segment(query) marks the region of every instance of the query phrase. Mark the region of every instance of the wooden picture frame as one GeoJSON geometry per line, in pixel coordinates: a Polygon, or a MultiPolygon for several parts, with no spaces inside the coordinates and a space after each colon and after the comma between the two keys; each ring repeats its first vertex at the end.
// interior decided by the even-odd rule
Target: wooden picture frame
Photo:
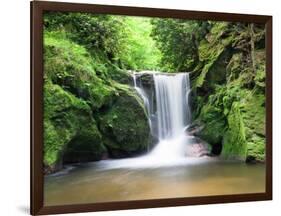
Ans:
{"type": "Polygon", "coordinates": [[[31,121],[31,177],[31,190],[30,194],[31,198],[31,215],[82,212],[129,209],[146,208],[205,204],[255,201],[272,199],[272,17],[270,16],[209,12],[193,11],[132,7],[84,4],[51,2],[41,1],[33,1],[30,6],[31,10],[31,121]],[[199,20],[228,21],[233,22],[251,22],[265,24],[266,29],[266,105],[266,193],[243,194],[180,198],[175,198],[148,200],[127,201],[100,203],[82,204],[58,206],[44,206],[43,199],[43,194],[44,190],[43,185],[44,178],[43,169],[43,75],[43,11],[80,12],[121,15],[126,15],[156,17],[162,17],[199,20]]]}

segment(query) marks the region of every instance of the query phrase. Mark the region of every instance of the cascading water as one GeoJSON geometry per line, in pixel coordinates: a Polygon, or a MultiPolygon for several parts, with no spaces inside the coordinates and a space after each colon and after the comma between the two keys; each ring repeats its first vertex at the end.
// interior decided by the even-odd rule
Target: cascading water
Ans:
{"type": "Polygon", "coordinates": [[[187,158],[185,154],[190,141],[191,137],[186,134],[185,129],[190,123],[191,119],[190,108],[188,102],[189,98],[190,87],[189,74],[187,73],[167,74],[155,72],[145,71],[143,72],[133,73],[133,79],[134,87],[143,100],[148,115],[148,119],[151,130],[151,134],[158,139],[158,142],[154,148],[144,156],[129,159],[107,160],[100,163],[102,169],[111,168],[150,168],[162,166],[172,166],[181,164],[192,163],[195,161],[187,158]],[[149,84],[142,82],[142,78],[149,80],[149,84]]]}
{"type": "Polygon", "coordinates": [[[191,122],[191,113],[189,103],[190,82],[189,77],[189,73],[183,73],[171,74],[146,71],[133,73],[133,81],[134,87],[143,100],[147,113],[152,136],[157,138],[158,142],[154,148],[149,152],[146,155],[134,158],[113,160],[106,160],[99,162],[100,169],[129,168],[153,168],[163,166],[168,166],[183,165],[193,163],[200,163],[205,161],[189,157],[189,147],[192,146],[192,142],[193,137],[188,135],[185,130],[191,122]]]}
{"type": "Polygon", "coordinates": [[[150,128],[152,128],[151,117],[152,116],[151,112],[151,108],[148,96],[147,95],[143,89],[137,85],[136,76],[137,75],[133,74],[133,79],[134,87],[138,93],[141,97],[144,102],[145,107],[147,111],[149,117],[148,119],[150,128]]]}
{"type": "Polygon", "coordinates": [[[151,153],[151,156],[158,160],[162,160],[166,159],[175,160],[185,156],[185,148],[188,143],[190,139],[184,131],[186,127],[190,122],[190,109],[188,101],[189,99],[190,86],[189,75],[188,73],[180,73],[171,75],[165,74],[153,74],[153,78],[155,87],[156,97],[156,110],[157,120],[158,136],[159,142],[155,148],[151,153]]]}
{"type": "Polygon", "coordinates": [[[158,135],[160,140],[162,140],[170,138],[174,138],[182,133],[186,125],[190,123],[190,111],[188,103],[188,94],[190,90],[189,76],[188,73],[182,73],[171,76],[172,75],[165,75],[157,74],[153,75],[155,86],[157,107],[158,131],[158,135]]]}

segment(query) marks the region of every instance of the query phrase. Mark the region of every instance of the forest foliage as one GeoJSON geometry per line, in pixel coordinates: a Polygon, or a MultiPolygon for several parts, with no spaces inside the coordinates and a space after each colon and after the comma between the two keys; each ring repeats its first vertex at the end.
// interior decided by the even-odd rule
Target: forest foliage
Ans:
{"type": "Polygon", "coordinates": [[[46,32],[57,32],[64,33],[67,38],[83,46],[93,55],[105,55],[106,58],[120,67],[133,70],[150,70],[157,69],[159,65],[159,61],[161,57],[161,53],[157,47],[154,40],[150,36],[152,29],[150,18],[129,17],[121,16],[95,15],[83,13],[49,13],[45,15],[45,28],[46,32]]]}

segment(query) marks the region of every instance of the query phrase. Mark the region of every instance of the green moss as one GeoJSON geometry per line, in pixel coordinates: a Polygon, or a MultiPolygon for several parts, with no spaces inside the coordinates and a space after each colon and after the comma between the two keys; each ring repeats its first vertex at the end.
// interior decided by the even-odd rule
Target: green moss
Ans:
{"type": "Polygon", "coordinates": [[[265,77],[266,75],[265,70],[266,72],[265,63],[265,51],[266,50],[262,49],[255,52],[256,66],[257,64],[256,72],[254,80],[256,85],[260,90],[264,91],[265,89],[265,77]]]}
{"type": "Polygon", "coordinates": [[[133,81],[132,78],[131,73],[126,70],[121,69],[116,66],[117,65],[111,64],[112,65],[108,66],[108,70],[111,72],[108,74],[111,79],[121,84],[126,84],[131,85],[133,81]]]}
{"type": "Polygon", "coordinates": [[[225,124],[226,124],[222,109],[219,109],[221,108],[215,106],[214,104],[208,103],[207,105],[203,106],[203,107],[200,113],[199,120],[200,124],[204,126],[202,130],[199,132],[198,136],[203,139],[207,141],[212,145],[216,145],[221,143],[225,129],[225,124]]]}
{"type": "Polygon", "coordinates": [[[143,100],[141,99],[139,95],[135,90],[135,89],[128,85],[119,83],[114,81],[112,81],[111,84],[113,86],[119,91],[118,96],[123,95],[129,96],[130,97],[139,104],[137,105],[139,106],[143,109],[141,110],[145,110],[145,114],[147,115],[143,100]]]}
{"type": "Polygon", "coordinates": [[[245,160],[249,155],[257,160],[264,161],[265,135],[265,110],[264,106],[265,100],[264,95],[259,93],[255,90],[250,90],[242,88],[235,82],[236,85],[230,83],[224,86],[217,86],[214,90],[213,94],[209,95],[208,99],[205,103],[202,96],[199,106],[201,106],[199,115],[195,118],[195,122],[204,127],[198,134],[198,136],[210,143],[213,146],[222,145],[222,155],[224,158],[245,160]]]}
{"type": "Polygon", "coordinates": [[[244,121],[245,128],[245,132],[247,143],[247,156],[251,156],[257,160],[262,161],[266,160],[265,159],[265,96],[260,94],[254,94],[252,93],[246,100],[242,110],[242,113],[244,121]]]}
{"type": "Polygon", "coordinates": [[[207,61],[212,62],[223,52],[225,47],[223,43],[210,43],[206,40],[202,40],[200,43],[199,48],[199,57],[200,61],[207,61]]]}
{"type": "MultiPolygon", "coordinates": [[[[44,164],[48,167],[53,167],[62,161],[64,152],[69,142],[78,137],[87,137],[87,142],[91,141],[92,145],[99,145],[98,148],[102,148],[101,136],[96,127],[95,122],[91,115],[91,110],[87,103],[62,89],[61,87],[48,81],[46,81],[44,88],[44,164]],[[92,129],[85,131],[84,126],[88,128],[92,129]]],[[[83,144],[85,140],[81,139],[81,143],[83,144]]],[[[87,149],[90,151],[91,147],[87,149]]]]}
{"type": "Polygon", "coordinates": [[[230,60],[226,68],[226,74],[228,83],[229,82],[236,80],[239,76],[241,72],[242,70],[243,72],[243,68],[242,61],[243,57],[242,53],[235,53],[230,60]]]}
{"type": "Polygon", "coordinates": [[[265,138],[254,135],[252,138],[252,142],[247,141],[247,156],[248,158],[253,157],[256,161],[260,161],[264,162],[265,160],[265,138]]]}
{"type": "Polygon", "coordinates": [[[70,131],[68,132],[68,136],[61,137],[56,128],[49,119],[44,119],[44,165],[47,166],[53,166],[58,162],[62,155],[58,154],[62,151],[64,145],[73,137],[74,133],[70,131]]]}
{"type": "Polygon", "coordinates": [[[246,160],[247,148],[245,130],[243,119],[240,110],[240,105],[238,102],[234,102],[236,103],[233,103],[230,111],[227,118],[227,123],[228,127],[226,132],[223,137],[223,147],[222,152],[221,154],[223,158],[231,159],[235,159],[246,160]]]}
{"type": "Polygon", "coordinates": [[[70,70],[76,69],[75,73],[85,76],[84,71],[95,74],[91,60],[92,60],[85,48],[67,39],[67,38],[63,31],[59,32],[44,32],[44,57],[45,75],[53,79],[57,79],[73,75],[70,70]]]}
{"type": "Polygon", "coordinates": [[[151,144],[150,135],[150,131],[143,103],[135,91],[135,90],[127,86],[119,84],[120,94],[114,104],[108,112],[104,115],[100,117],[100,128],[103,134],[106,141],[105,144],[111,154],[111,156],[116,157],[130,156],[147,150],[151,144]]]}
{"type": "MultiPolygon", "coordinates": [[[[265,53],[262,46],[252,52],[248,43],[250,39],[249,32],[249,26],[240,25],[234,26],[228,23],[221,22],[215,23],[210,31],[200,43],[199,50],[200,64],[196,67],[196,71],[192,74],[193,82],[193,91],[200,96],[199,104],[195,104],[195,121],[204,127],[198,135],[214,146],[214,145],[221,143],[222,147],[222,157],[232,159],[240,159],[245,160],[248,158],[264,161],[265,137],[265,91],[265,53]],[[254,52],[255,69],[252,60],[252,55],[254,52]]],[[[256,44],[261,44],[255,37],[256,44]]],[[[262,31],[260,34],[262,41],[262,31]]],[[[256,32],[260,31],[256,29],[256,32]]]]}
{"type": "Polygon", "coordinates": [[[220,38],[228,32],[228,28],[230,23],[228,22],[212,22],[212,24],[213,24],[209,34],[206,36],[208,37],[206,37],[209,42],[214,42],[220,38]]]}
{"type": "Polygon", "coordinates": [[[200,86],[201,88],[206,79],[206,75],[211,67],[212,67],[213,63],[214,62],[210,62],[206,64],[203,68],[201,72],[195,81],[195,83],[194,87],[199,88],[200,86]]]}
{"type": "MultiPolygon", "coordinates": [[[[220,23],[215,23],[211,31],[206,37],[206,39],[201,40],[198,50],[199,55],[199,59],[201,63],[201,71],[198,75],[195,81],[195,88],[201,88],[204,84],[205,86],[204,88],[210,88],[210,86],[205,85],[211,85],[211,88],[213,88],[212,83],[220,83],[225,80],[226,74],[226,62],[228,62],[231,57],[232,53],[231,48],[230,48],[234,38],[233,34],[229,34],[227,28],[228,24],[224,22],[218,22],[220,23]]],[[[196,69],[199,70],[199,68],[196,69]]]]}
{"type": "Polygon", "coordinates": [[[92,123],[85,119],[84,123],[80,129],[75,137],[68,143],[66,148],[64,152],[64,159],[63,157],[64,163],[84,162],[100,160],[105,153],[106,153],[106,149],[103,144],[102,137],[95,124],[92,123]]]}
{"type": "Polygon", "coordinates": [[[115,92],[113,86],[108,85],[106,80],[107,74],[104,63],[100,63],[101,60],[90,55],[85,48],[72,42],[66,38],[63,33],[52,32],[50,33],[47,32],[44,40],[45,62],[44,66],[45,72],[45,77],[52,80],[52,82],[57,84],[74,95],[87,101],[91,106],[93,110],[95,110],[106,104],[110,104],[115,92]]]}
{"type": "Polygon", "coordinates": [[[233,34],[229,33],[228,29],[229,23],[225,22],[216,22],[211,29],[210,33],[206,36],[206,39],[201,40],[198,50],[199,54],[199,58],[201,62],[206,62],[206,61],[210,62],[214,62],[221,54],[225,49],[227,47],[232,43],[233,38],[233,34]]]}
{"type": "Polygon", "coordinates": [[[80,107],[83,112],[83,107],[86,111],[87,105],[70,94],[64,91],[60,86],[51,84],[50,82],[46,82],[44,88],[44,160],[45,164],[50,165],[54,164],[60,157],[59,153],[61,152],[65,144],[69,142],[75,135],[76,131],[75,127],[74,116],[71,115],[71,112],[65,112],[66,110],[70,110],[73,108],[80,109],[80,107]]]}

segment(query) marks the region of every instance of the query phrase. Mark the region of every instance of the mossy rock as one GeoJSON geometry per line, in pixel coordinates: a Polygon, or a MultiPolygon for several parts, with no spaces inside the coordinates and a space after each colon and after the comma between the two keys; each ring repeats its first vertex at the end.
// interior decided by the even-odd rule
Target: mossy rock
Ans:
{"type": "Polygon", "coordinates": [[[95,159],[101,158],[103,153],[100,149],[102,149],[103,145],[101,141],[101,136],[96,127],[94,119],[92,117],[92,113],[90,108],[85,101],[77,98],[70,93],[65,91],[59,86],[46,80],[44,88],[44,164],[47,172],[52,172],[61,168],[64,154],[68,147],[68,143],[73,142],[79,138],[80,138],[80,145],[87,145],[86,149],[89,154],[93,154],[93,150],[98,149],[95,153],[95,159]],[[92,129],[85,131],[84,127],[92,129]]]}
{"type": "Polygon", "coordinates": [[[228,24],[224,22],[220,23],[215,23],[209,34],[200,42],[198,50],[199,54],[199,58],[200,62],[196,68],[196,78],[193,78],[193,88],[197,88],[199,90],[206,92],[212,90],[216,84],[222,84],[226,82],[226,67],[231,58],[233,54],[232,44],[234,39],[233,34],[229,33],[228,24]]]}
{"type": "Polygon", "coordinates": [[[199,125],[203,125],[203,129],[197,134],[195,134],[204,140],[206,140],[209,144],[214,145],[220,145],[222,142],[223,135],[225,130],[225,124],[226,124],[224,116],[222,110],[215,106],[211,104],[206,104],[201,110],[200,117],[196,120],[199,122],[199,125]]]}
{"type": "Polygon", "coordinates": [[[151,144],[150,130],[144,106],[142,101],[133,88],[123,85],[119,84],[119,89],[120,93],[114,104],[109,111],[102,116],[100,116],[100,123],[99,125],[105,141],[105,144],[111,156],[116,158],[123,157],[132,156],[147,151],[151,144]]]}
{"type": "Polygon", "coordinates": [[[243,71],[243,54],[239,52],[240,53],[235,53],[230,60],[226,68],[227,83],[235,80],[239,78],[241,71],[243,71]]]}
{"type": "Polygon", "coordinates": [[[108,67],[108,74],[111,79],[119,83],[123,84],[132,85],[133,81],[133,80],[132,76],[130,72],[119,68],[115,65],[114,64],[110,64],[108,67]]]}
{"type": "Polygon", "coordinates": [[[265,81],[266,73],[265,62],[266,64],[265,57],[265,49],[260,49],[255,52],[256,66],[256,72],[254,80],[257,88],[261,91],[259,92],[265,92],[265,81]]]}
{"type": "Polygon", "coordinates": [[[194,122],[204,127],[198,134],[203,139],[210,143],[213,147],[217,145],[222,145],[222,157],[226,159],[237,159],[247,161],[264,161],[265,157],[265,52],[262,41],[264,37],[264,32],[256,26],[254,35],[261,38],[254,38],[255,42],[255,49],[251,51],[250,40],[249,26],[242,24],[237,25],[240,30],[239,32],[234,29],[232,24],[224,22],[213,23],[212,29],[199,44],[199,63],[191,74],[192,88],[192,97],[195,101],[192,105],[194,122]],[[255,62],[253,60],[253,53],[255,62]]]}
{"type": "Polygon", "coordinates": [[[256,50],[255,52],[255,56],[256,66],[254,71],[253,66],[246,58],[250,58],[246,54],[242,52],[238,52],[233,55],[226,68],[226,72],[227,82],[231,84],[232,85],[238,85],[242,88],[252,89],[255,87],[257,91],[258,89],[260,94],[265,92],[265,54],[264,50],[256,50]]]}
{"type": "Polygon", "coordinates": [[[139,78],[141,82],[142,85],[146,87],[154,87],[154,78],[152,73],[146,73],[142,74],[139,76],[136,77],[139,78]]]}
{"type": "Polygon", "coordinates": [[[265,159],[265,142],[266,144],[265,135],[265,96],[262,94],[254,94],[252,93],[250,98],[249,96],[244,105],[242,109],[242,115],[244,120],[246,140],[247,140],[247,157],[251,157],[256,160],[259,161],[264,161],[265,159]]]}
{"type": "Polygon", "coordinates": [[[102,143],[102,137],[95,124],[91,123],[90,124],[86,122],[83,123],[85,123],[74,138],[68,143],[65,149],[63,157],[63,162],[66,163],[74,163],[81,162],[96,161],[100,160],[105,154],[106,156],[106,149],[104,145],[102,143]]]}
{"type": "Polygon", "coordinates": [[[246,139],[244,122],[240,111],[240,105],[238,102],[234,102],[232,105],[231,109],[227,117],[227,121],[228,127],[226,132],[223,137],[223,146],[221,155],[223,158],[230,159],[236,159],[245,161],[246,160],[247,152],[247,146],[246,139]]]}

